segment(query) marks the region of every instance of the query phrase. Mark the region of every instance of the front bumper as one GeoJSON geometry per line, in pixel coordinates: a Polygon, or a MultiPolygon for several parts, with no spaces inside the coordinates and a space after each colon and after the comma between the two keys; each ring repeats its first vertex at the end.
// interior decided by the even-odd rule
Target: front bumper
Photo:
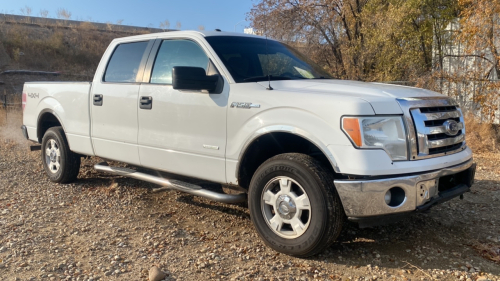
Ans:
{"type": "Polygon", "coordinates": [[[474,180],[476,165],[471,158],[464,163],[438,170],[420,174],[371,180],[335,180],[335,185],[343,205],[347,217],[352,220],[356,220],[360,218],[375,217],[386,215],[392,215],[414,211],[423,211],[437,204],[461,195],[470,190],[474,180]],[[387,191],[392,188],[401,188],[404,192],[404,198],[401,203],[396,206],[390,206],[386,203],[385,198],[387,191]]]}

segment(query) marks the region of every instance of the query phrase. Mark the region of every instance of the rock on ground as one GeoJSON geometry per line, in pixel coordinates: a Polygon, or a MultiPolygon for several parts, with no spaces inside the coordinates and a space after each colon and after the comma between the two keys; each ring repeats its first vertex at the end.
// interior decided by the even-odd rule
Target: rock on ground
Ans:
{"type": "Polygon", "coordinates": [[[160,281],[164,279],[167,275],[165,272],[161,271],[158,267],[154,266],[150,269],[149,274],[149,281],[160,281]]]}

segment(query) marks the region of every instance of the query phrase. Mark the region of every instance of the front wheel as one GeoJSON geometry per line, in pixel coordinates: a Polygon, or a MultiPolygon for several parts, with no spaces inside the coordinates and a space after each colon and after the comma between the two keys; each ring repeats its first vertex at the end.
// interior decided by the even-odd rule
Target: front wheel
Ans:
{"type": "Polygon", "coordinates": [[[70,150],[64,131],[61,127],[52,127],[47,130],[44,135],[42,141],[42,151],[41,156],[44,169],[50,180],[57,183],[68,183],[73,182],[77,178],[79,171],[81,162],[81,158],[70,150]]]}
{"type": "Polygon", "coordinates": [[[305,257],[315,255],[333,243],[339,235],[345,218],[344,211],[337,193],[333,185],[333,176],[315,159],[307,155],[295,153],[288,153],[276,156],[268,160],[259,167],[252,178],[249,191],[249,206],[251,218],[260,236],[268,246],[281,253],[299,257],[305,257]]]}

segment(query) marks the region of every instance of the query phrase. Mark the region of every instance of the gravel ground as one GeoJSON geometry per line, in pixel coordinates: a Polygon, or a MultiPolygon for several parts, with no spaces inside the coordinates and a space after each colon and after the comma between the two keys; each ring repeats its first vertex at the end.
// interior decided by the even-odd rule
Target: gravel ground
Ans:
{"type": "Polygon", "coordinates": [[[309,259],[299,259],[273,252],[261,242],[252,226],[246,206],[222,204],[176,192],[152,193],[153,185],[130,179],[98,173],[91,168],[99,159],[84,159],[78,182],[67,185],[50,183],[44,173],[40,159],[40,152],[28,152],[28,142],[22,140],[16,126],[0,127],[0,280],[148,280],[148,271],[153,266],[157,266],[168,274],[166,280],[368,280],[500,280],[500,154],[484,154],[475,156],[479,166],[473,191],[466,194],[464,200],[455,199],[432,209],[427,213],[416,214],[396,224],[365,229],[347,223],[339,240],[322,254],[309,259]]]}

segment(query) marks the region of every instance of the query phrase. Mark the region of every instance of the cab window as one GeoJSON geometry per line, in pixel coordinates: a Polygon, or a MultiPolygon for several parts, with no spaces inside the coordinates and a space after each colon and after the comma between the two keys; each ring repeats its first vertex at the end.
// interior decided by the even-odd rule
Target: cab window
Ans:
{"type": "Polygon", "coordinates": [[[173,67],[180,66],[200,67],[207,70],[209,59],[201,47],[195,42],[188,40],[164,40],[160,47],[155,60],[152,72],[150,83],[159,84],[172,84],[172,71],[173,67]]]}
{"type": "Polygon", "coordinates": [[[136,82],[136,78],[141,62],[144,53],[147,47],[148,43],[147,41],[143,42],[138,42],[121,44],[116,47],[107,66],[103,80],[106,82],[136,82]]]}

